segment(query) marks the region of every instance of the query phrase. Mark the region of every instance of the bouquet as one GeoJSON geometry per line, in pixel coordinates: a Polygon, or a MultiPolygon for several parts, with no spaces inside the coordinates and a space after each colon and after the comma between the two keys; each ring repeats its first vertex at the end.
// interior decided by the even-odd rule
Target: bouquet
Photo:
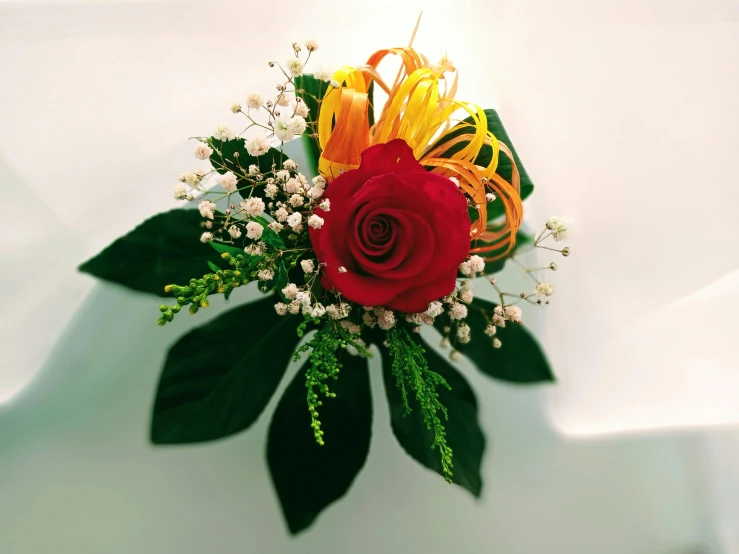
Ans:
{"type": "Polygon", "coordinates": [[[291,360],[303,365],[287,386],[271,419],[266,458],[289,530],[296,533],[309,527],[323,509],[346,493],[365,462],[369,450],[372,418],[368,358],[379,355],[393,432],[401,447],[418,462],[478,497],[482,488],[480,469],[485,440],[478,422],[475,394],[453,363],[465,355],[486,375],[518,384],[554,380],[541,348],[522,325],[523,307],[547,304],[554,288],[541,275],[557,269],[556,263],[528,269],[514,257],[525,249],[542,248],[566,257],[570,251],[550,243],[565,239],[568,221],[551,217],[536,236],[522,232],[523,201],[534,188],[496,112],[456,99],[457,70],[447,57],[434,64],[411,47],[378,50],[362,65],[331,70],[311,63],[317,43],[292,44],[292,55],[285,64],[268,63],[281,76],[274,95],[252,94],[230,108],[243,121],[243,131],[237,134],[227,125],[218,126],[213,136],[196,138],[194,153],[202,165],[181,175],[173,194],[184,206],[151,218],[80,267],[82,271],[139,290],[172,298],[160,307],[159,325],[169,324],[184,310],[194,315],[219,294],[227,300],[248,284],[263,293],[263,299],[236,307],[182,337],[169,351],[155,396],[150,439],[158,445],[193,443],[225,438],[251,427],[275,393],[291,360]],[[505,292],[494,276],[511,259],[533,280],[529,291],[505,292]],[[388,57],[400,60],[400,70],[393,79],[382,70],[388,57]],[[440,333],[441,353],[427,345],[428,327],[440,333]],[[300,165],[287,154],[296,145],[304,145],[305,159],[300,165]],[[495,303],[476,296],[482,287],[489,287],[495,303]],[[374,103],[376,93],[387,96],[381,109],[374,103]]]}

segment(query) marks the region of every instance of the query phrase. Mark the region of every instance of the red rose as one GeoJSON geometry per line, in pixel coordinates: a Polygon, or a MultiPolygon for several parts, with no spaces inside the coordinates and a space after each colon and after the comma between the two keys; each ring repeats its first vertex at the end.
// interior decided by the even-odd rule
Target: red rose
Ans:
{"type": "Polygon", "coordinates": [[[366,306],[384,306],[392,310],[411,313],[426,311],[430,302],[453,292],[459,264],[468,256],[470,245],[470,223],[465,195],[450,179],[427,171],[415,159],[412,151],[405,141],[398,139],[363,150],[360,168],[345,172],[331,182],[323,196],[331,201],[329,212],[317,208],[316,213],[325,220],[321,229],[310,229],[310,238],[319,262],[324,263],[322,282],[324,288],[338,290],[347,300],[366,306]]]}

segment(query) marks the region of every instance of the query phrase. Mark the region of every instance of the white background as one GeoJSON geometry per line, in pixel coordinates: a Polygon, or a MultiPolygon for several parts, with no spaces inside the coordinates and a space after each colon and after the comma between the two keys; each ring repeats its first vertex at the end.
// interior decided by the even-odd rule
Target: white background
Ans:
{"type": "MultiPolygon", "coordinates": [[[[25,554],[48,551],[77,553],[348,552],[654,553],[736,552],[738,548],[739,352],[735,312],[739,302],[739,241],[735,223],[739,200],[739,4],[730,0],[593,2],[570,0],[428,2],[59,2],[0,3],[0,183],[3,193],[0,288],[3,292],[0,405],[0,553],[25,554]],[[487,488],[480,503],[416,466],[394,445],[377,381],[374,440],[368,464],[346,499],[328,510],[313,529],[297,539],[287,538],[262,457],[266,416],[249,433],[214,445],[157,451],[146,443],[148,415],[158,371],[170,343],[186,330],[216,315],[222,306],[158,330],[153,324],[159,301],[75,274],[76,265],[153,213],[173,206],[170,193],[178,173],[197,166],[186,137],[211,133],[215,124],[233,121],[228,107],[253,90],[269,93],[275,80],[265,61],[287,57],[290,43],[313,35],[322,46],[316,57],[337,65],[362,63],[374,49],[406,44],[420,9],[426,10],[415,46],[434,60],[447,52],[461,72],[459,97],[498,109],[538,189],[526,209],[532,225],[555,213],[574,217],[573,256],[559,262],[553,306],[524,315],[545,345],[560,382],[554,387],[521,389],[491,382],[462,364],[482,403],[481,420],[490,441],[483,470],[487,488]]],[[[519,275],[504,275],[516,287],[519,275]]]]}

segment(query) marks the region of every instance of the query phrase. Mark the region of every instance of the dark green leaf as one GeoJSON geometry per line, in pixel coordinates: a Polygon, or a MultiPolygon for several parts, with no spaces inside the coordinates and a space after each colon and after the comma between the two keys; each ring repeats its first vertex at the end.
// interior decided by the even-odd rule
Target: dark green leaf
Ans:
{"type": "MultiPolygon", "coordinates": [[[[533,191],[534,186],[516,150],[495,109],[484,110],[486,114],[488,128],[498,139],[506,144],[511,150],[520,175],[520,194],[522,199],[526,199],[533,191]]],[[[450,133],[437,143],[435,147],[459,135],[471,132],[471,127],[465,125],[473,122],[472,117],[468,117],[464,121],[453,128],[450,133]]],[[[510,183],[512,175],[512,164],[507,156],[501,152],[496,172],[510,183]]],[[[503,203],[494,201],[488,204],[488,221],[493,220],[504,215],[503,203]]],[[[484,145],[475,161],[476,165],[487,166],[492,158],[492,147],[484,145]]],[[[443,157],[449,156],[465,147],[469,142],[462,142],[450,148],[444,153],[443,157]]]]}
{"type": "Polygon", "coordinates": [[[307,407],[305,380],[305,367],[296,375],[278,404],[269,429],[267,448],[267,458],[272,479],[290,532],[295,534],[309,527],[323,510],[346,493],[364,464],[369,451],[372,421],[372,410],[367,361],[363,357],[351,356],[345,352],[340,355],[342,367],[338,380],[328,383],[336,397],[324,400],[320,412],[321,428],[325,433],[325,446],[317,445],[311,426],[311,417],[307,407]]]}
{"type": "Polygon", "coordinates": [[[368,118],[369,126],[371,127],[375,124],[374,109],[374,81],[371,81],[368,90],[368,97],[369,101],[368,112],[368,118]]]}
{"type": "MultiPolygon", "coordinates": [[[[328,83],[315,78],[310,74],[305,74],[294,78],[294,82],[296,94],[304,101],[309,109],[309,114],[306,120],[308,123],[308,133],[312,132],[318,117],[319,109],[319,100],[322,99],[329,87],[328,83]]],[[[313,157],[316,161],[320,157],[321,151],[317,137],[311,137],[310,141],[313,157]]]]}
{"type": "Polygon", "coordinates": [[[220,268],[212,262],[209,260],[208,259],[207,263],[212,272],[216,273],[222,268],[220,268]]]}
{"type": "Polygon", "coordinates": [[[286,249],[285,244],[280,235],[268,227],[269,223],[267,220],[262,217],[251,217],[252,220],[260,223],[263,227],[263,233],[261,239],[269,246],[279,249],[286,249]]]}
{"type": "Polygon", "coordinates": [[[199,238],[203,231],[201,226],[202,218],[197,210],[177,209],[155,215],[124,236],[115,241],[96,256],[81,265],[79,270],[99,278],[122,285],[135,290],[159,295],[165,297],[164,287],[168,284],[187,284],[192,277],[202,277],[206,262],[214,256],[210,246],[200,242],[199,238]]]}
{"type": "Polygon", "coordinates": [[[283,262],[280,260],[276,266],[274,280],[274,285],[276,290],[283,300],[286,300],[281,290],[286,287],[289,282],[289,278],[287,270],[283,262]]]}
{"type": "MultiPolygon", "coordinates": [[[[484,332],[492,316],[496,304],[476,297],[469,306],[466,321],[471,329],[471,341],[467,344],[459,344],[454,346],[468,357],[483,373],[500,380],[521,384],[545,382],[550,382],[555,380],[544,353],[536,340],[523,325],[507,322],[504,328],[498,327],[495,336],[503,343],[500,348],[493,348],[492,344],[493,338],[488,336],[484,332]]],[[[439,328],[445,325],[440,321],[434,325],[439,328]]]]}
{"type": "Polygon", "coordinates": [[[247,429],[257,418],[269,401],[284,373],[299,339],[296,330],[301,318],[277,315],[274,309],[276,297],[270,296],[256,302],[235,308],[185,335],[170,349],[159,382],[152,420],[151,439],[154,444],[174,444],[200,442],[223,438],[247,429]]]}
{"type": "Polygon", "coordinates": [[[249,154],[245,147],[245,142],[243,138],[237,138],[232,140],[224,141],[212,137],[207,140],[214,151],[210,158],[211,163],[216,171],[222,174],[231,171],[238,176],[247,174],[250,165],[256,165],[262,174],[272,171],[273,163],[279,169],[281,168],[283,155],[278,149],[271,148],[263,155],[256,157],[249,154]]]}
{"type": "MultiPolygon", "coordinates": [[[[477,403],[473,391],[463,376],[443,358],[429,347],[425,347],[425,355],[430,369],[445,378],[452,390],[437,388],[440,402],[448,409],[449,420],[443,421],[446,431],[447,441],[453,452],[453,482],[470,491],[474,496],[479,497],[482,489],[482,480],[480,469],[485,443],[485,438],[479,426],[477,414],[477,403]]],[[[382,354],[383,376],[390,412],[392,431],[405,452],[426,467],[443,476],[439,452],[431,448],[433,441],[433,433],[424,426],[420,408],[413,395],[412,391],[408,391],[408,401],[412,411],[404,416],[404,408],[402,398],[391,370],[392,360],[386,347],[378,345],[382,354]]]]}

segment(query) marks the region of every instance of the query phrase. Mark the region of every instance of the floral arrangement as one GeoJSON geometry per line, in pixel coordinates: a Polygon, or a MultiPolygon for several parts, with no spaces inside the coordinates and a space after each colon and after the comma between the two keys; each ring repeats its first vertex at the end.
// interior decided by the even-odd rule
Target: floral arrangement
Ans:
{"type": "Polygon", "coordinates": [[[525,249],[542,248],[566,257],[570,251],[548,242],[565,239],[569,223],[552,217],[535,237],[522,232],[523,200],[534,188],[496,112],[456,99],[457,69],[446,57],[435,64],[411,47],[385,49],[372,54],[364,65],[331,71],[318,64],[307,74],[317,43],[292,44],[293,56],[284,64],[268,63],[281,77],[274,96],[249,95],[244,105],[234,104],[230,110],[244,121],[244,130],[237,134],[224,124],[211,136],[197,138],[193,154],[206,164],[181,175],[173,194],[184,206],[151,218],[80,267],[82,271],[142,291],[168,296],[174,301],[161,306],[158,323],[165,326],[184,310],[194,315],[219,294],[228,300],[235,290],[253,282],[265,298],[232,309],[182,337],[170,350],[160,380],[153,411],[151,438],[155,444],[181,444],[221,439],[252,426],[277,389],[291,360],[303,363],[279,401],[269,429],[266,457],[289,529],[294,534],[308,527],[325,507],[345,494],[363,465],[369,450],[372,416],[368,359],[379,352],[393,431],[403,449],[418,462],[478,496],[482,489],[480,470],[485,441],[478,422],[476,396],[452,363],[465,355],[486,374],[516,384],[554,380],[540,347],[522,325],[523,307],[548,304],[554,288],[540,276],[558,265],[527,269],[514,257],[525,249]],[[519,264],[533,282],[529,291],[505,293],[494,276],[509,259],[519,264]],[[391,56],[400,59],[400,72],[390,81],[379,69],[391,56]],[[300,167],[286,152],[296,144],[308,152],[300,167]],[[447,357],[426,344],[436,329],[447,357]],[[495,304],[473,293],[473,286],[489,286],[495,304]],[[380,111],[375,104],[375,91],[388,97],[380,111]]]}

